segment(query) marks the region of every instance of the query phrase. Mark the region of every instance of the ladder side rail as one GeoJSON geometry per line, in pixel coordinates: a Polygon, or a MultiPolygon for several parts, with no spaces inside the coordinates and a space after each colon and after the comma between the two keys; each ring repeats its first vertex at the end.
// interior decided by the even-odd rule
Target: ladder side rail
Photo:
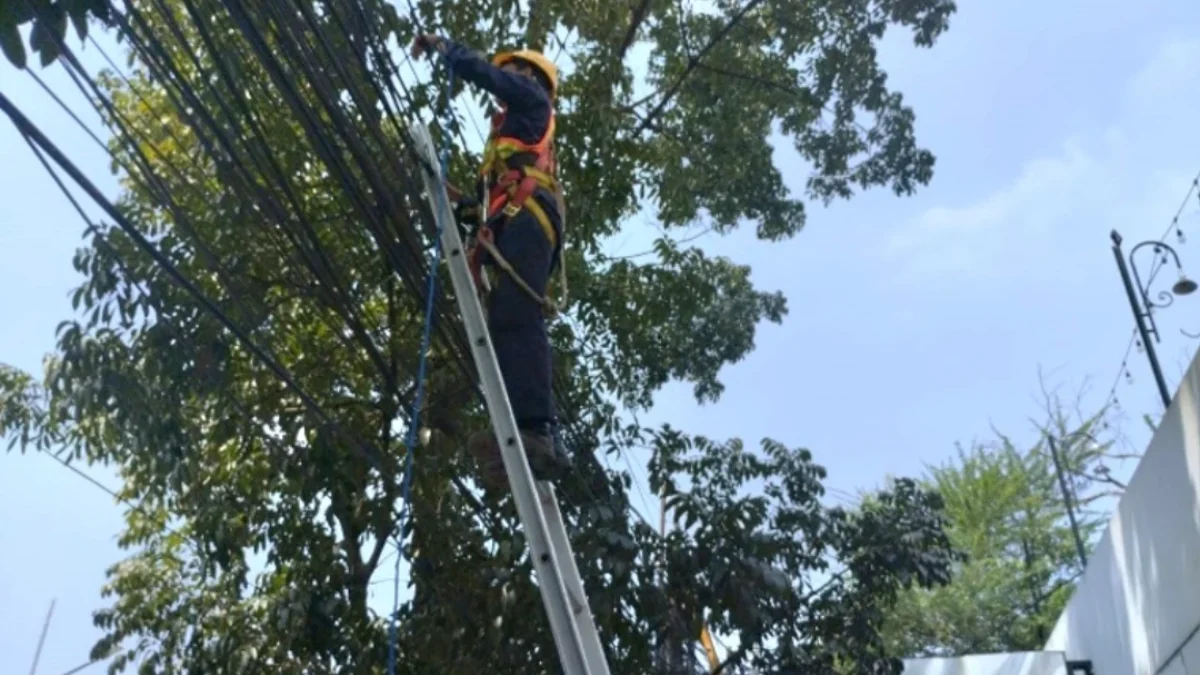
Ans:
{"type": "Polygon", "coordinates": [[[585,660],[589,665],[589,672],[598,675],[609,675],[607,660],[570,543],[553,486],[547,482],[538,484],[543,509],[547,522],[551,545],[557,552],[556,557],[563,569],[563,580],[569,600],[573,603],[570,608],[577,618],[576,623],[585,660]]]}

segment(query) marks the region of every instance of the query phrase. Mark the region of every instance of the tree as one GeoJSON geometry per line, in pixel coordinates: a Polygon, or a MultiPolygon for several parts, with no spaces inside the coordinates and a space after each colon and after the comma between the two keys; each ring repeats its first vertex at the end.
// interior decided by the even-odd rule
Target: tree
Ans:
{"type": "Polygon", "coordinates": [[[1043,390],[1046,397],[1045,421],[1034,420],[1040,439],[1030,448],[1021,451],[1008,436],[995,431],[996,441],[959,449],[956,459],[931,469],[924,485],[942,495],[951,524],[950,539],[968,558],[954,569],[953,582],[940,588],[908,590],[889,614],[886,635],[893,653],[915,656],[950,655],[1042,649],[1082,570],[1063,496],[1046,438],[1054,436],[1085,547],[1089,545],[1105,520],[1105,514],[1088,507],[1111,494],[1115,480],[1102,468],[1113,443],[1096,439],[1107,410],[1082,419],[1072,415],[1055,394],[1043,390]]]}
{"type": "MultiPolygon", "coordinates": [[[[397,532],[407,423],[422,323],[424,207],[399,121],[438,100],[430,82],[401,92],[380,37],[406,43],[417,30],[435,28],[487,50],[517,42],[566,44],[573,64],[562,81],[560,153],[572,212],[568,260],[574,303],[555,329],[560,399],[582,479],[563,486],[564,510],[614,672],[650,672],[654,635],[673,606],[695,635],[700,621],[740,641],[726,669],[833,671],[835,665],[895,671],[878,635],[884,609],[902,588],[943,582],[951,555],[937,496],[901,480],[858,512],[820,506],[822,471],[807,452],[765,440],[758,451],[622,421],[614,401],[636,412],[670,378],[692,382],[701,403],[720,396],[719,369],[750,352],[757,322],[783,320],[785,299],[752,287],[747,268],[662,237],[650,262],[608,259],[600,246],[636,208],[651,204],[668,232],[705,219],[718,234],[752,222],[763,239],[786,239],[803,225],[803,203],[785,191],[766,138],[777,121],[814,166],[808,196],[826,200],[880,184],[906,195],[930,177],[933,159],[912,137],[912,114],[876,65],[874,43],[889,24],[908,27],[925,47],[944,30],[953,5],[945,0],[746,4],[701,14],[667,2],[642,3],[633,12],[617,3],[479,3],[421,2],[419,23],[382,3],[136,2],[114,17],[138,59],[129,79],[111,72],[100,81],[123,191],[117,208],[254,342],[288,368],[304,398],[169,277],[122,229],[96,223],[74,263],[86,279],[72,299],[82,316],[65,322],[42,382],[10,369],[1,380],[5,428],[22,447],[66,448],[73,456],[118,467],[131,508],[121,542],[132,555],[111,570],[97,657],[127,644],[113,670],[140,660],[155,670],[201,672],[380,672],[387,659],[387,631],[368,601],[397,532]],[[651,447],[651,489],[667,494],[680,525],[665,542],[635,516],[626,495],[634,478],[595,459],[651,447]],[[627,52],[637,42],[651,49],[650,96],[636,102],[627,52]],[[659,557],[668,561],[670,588],[653,583],[659,557]]],[[[423,419],[432,432],[418,455],[410,514],[400,534],[412,566],[412,597],[398,610],[401,672],[554,672],[555,655],[512,506],[482,503],[460,448],[466,431],[483,423],[454,321],[442,303],[423,419]]],[[[461,185],[475,163],[460,143],[451,165],[461,185]]]]}
{"type": "Polygon", "coordinates": [[[1118,428],[1109,424],[1118,406],[1113,402],[1108,402],[1096,412],[1089,414],[1084,413],[1088,385],[1084,384],[1069,401],[1064,401],[1060,393],[1061,387],[1048,387],[1043,374],[1039,372],[1042,411],[1039,418],[1029,420],[1031,424],[1044,438],[1049,436],[1056,439],[1060,452],[1065,479],[1077,509],[1097,518],[1106,518],[1109,512],[1107,505],[1111,499],[1119,498],[1126,485],[1112,474],[1113,466],[1129,460],[1140,460],[1140,453],[1119,451],[1118,445],[1128,443],[1118,428]]]}

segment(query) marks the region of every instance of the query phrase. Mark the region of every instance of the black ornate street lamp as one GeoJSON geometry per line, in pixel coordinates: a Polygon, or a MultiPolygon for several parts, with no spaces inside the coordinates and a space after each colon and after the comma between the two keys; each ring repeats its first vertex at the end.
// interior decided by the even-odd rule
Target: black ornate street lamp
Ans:
{"type": "Polygon", "coordinates": [[[1143,241],[1132,248],[1128,255],[1128,265],[1121,249],[1122,236],[1114,229],[1111,233],[1114,255],[1123,281],[1141,340],[1146,352],[1164,407],[1169,407],[1171,397],[1164,378],[1153,343],[1149,336],[1154,337],[1154,342],[1160,342],[1159,335],[1153,314],[1154,308],[1164,308],[1172,304],[1175,296],[1187,295],[1197,290],[1197,283],[1185,275],[1177,252],[1169,245],[1160,241],[1143,241]],[[1152,247],[1155,255],[1163,254],[1163,263],[1167,263],[1167,253],[1174,260],[1178,273],[1178,279],[1173,285],[1170,292],[1162,291],[1157,294],[1158,302],[1150,300],[1148,284],[1153,282],[1154,273],[1144,285],[1133,258],[1143,247],[1152,247]],[[1134,281],[1130,277],[1130,267],[1136,280],[1136,293],[1134,281]]]}

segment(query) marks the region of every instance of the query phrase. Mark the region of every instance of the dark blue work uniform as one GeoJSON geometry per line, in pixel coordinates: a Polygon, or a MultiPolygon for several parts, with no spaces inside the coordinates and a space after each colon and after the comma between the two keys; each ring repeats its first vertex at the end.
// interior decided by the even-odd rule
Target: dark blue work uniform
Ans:
{"type": "MultiPolygon", "coordinates": [[[[542,306],[510,279],[507,273],[501,272],[490,294],[488,310],[491,336],[517,424],[522,430],[550,436],[556,418],[552,393],[552,358],[547,326],[542,306]]],[[[534,80],[526,76],[505,71],[493,65],[476,53],[449,40],[443,40],[445,60],[456,76],[487,91],[506,105],[506,114],[497,134],[502,137],[511,137],[532,145],[543,138],[552,119],[553,105],[549,94],[534,80]]],[[[558,247],[548,240],[536,218],[525,208],[494,231],[496,247],[518,275],[541,297],[545,297],[550,276],[558,261],[558,247]]],[[[558,242],[562,241],[562,218],[557,199],[540,187],[533,197],[545,211],[556,231],[558,242]]],[[[493,228],[502,217],[488,222],[493,228]]]]}

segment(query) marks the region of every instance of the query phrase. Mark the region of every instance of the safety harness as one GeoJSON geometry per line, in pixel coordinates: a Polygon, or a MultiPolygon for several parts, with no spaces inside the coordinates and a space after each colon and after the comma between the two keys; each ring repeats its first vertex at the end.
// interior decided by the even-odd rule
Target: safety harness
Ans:
{"type": "Polygon", "coordinates": [[[533,197],[539,189],[545,190],[556,200],[561,222],[565,222],[565,207],[558,182],[553,143],[556,120],[552,112],[546,131],[536,143],[528,144],[516,138],[498,135],[506,112],[502,110],[492,117],[492,133],[485,147],[479,174],[488,206],[474,240],[477,246],[470,253],[471,270],[477,284],[483,289],[481,249],[552,317],[565,302],[567,291],[565,269],[558,232],[542,205],[533,197]],[[557,259],[561,290],[559,305],[539,294],[522,279],[495,246],[493,229],[500,229],[523,210],[527,210],[539,224],[557,259]],[[493,222],[493,228],[486,227],[487,222],[493,222]]]}

